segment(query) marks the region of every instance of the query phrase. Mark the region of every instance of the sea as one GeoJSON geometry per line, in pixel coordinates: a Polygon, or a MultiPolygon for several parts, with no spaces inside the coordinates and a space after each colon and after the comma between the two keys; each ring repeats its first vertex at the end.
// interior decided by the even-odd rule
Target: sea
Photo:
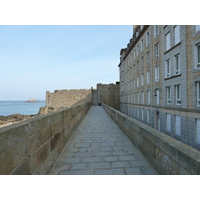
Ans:
{"type": "Polygon", "coordinates": [[[44,107],[46,104],[46,102],[45,101],[41,101],[33,103],[31,103],[24,101],[0,101],[0,115],[5,116],[11,115],[14,114],[30,115],[34,115],[38,113],[40,109],[40,107],[44,107]]]}

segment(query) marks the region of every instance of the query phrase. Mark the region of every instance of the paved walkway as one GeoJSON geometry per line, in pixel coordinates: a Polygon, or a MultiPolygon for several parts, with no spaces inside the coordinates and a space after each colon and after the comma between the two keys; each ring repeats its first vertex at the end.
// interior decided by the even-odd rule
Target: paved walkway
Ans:
{"type": "Polygon", "coordinates": [[[105,111],[102,107],[98,106],[92,106],[82,122],[76,130],[74,134],[57,159],[47,174],[64,175],[153,175],[157,174],[157,173],[142,155],[105,111]]]}

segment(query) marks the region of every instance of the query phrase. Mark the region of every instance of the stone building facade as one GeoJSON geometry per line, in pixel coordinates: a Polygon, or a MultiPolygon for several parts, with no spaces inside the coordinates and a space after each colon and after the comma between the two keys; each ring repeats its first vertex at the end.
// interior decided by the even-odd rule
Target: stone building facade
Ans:
{"type": "Polygon", "coordinates": [[[177,139],[199,150],[200,150],[200,26],[170,25],[157,25],[153,26],[143,25],[136,25],[134,28],[133,36],[125,49],[121,49],[119,69],[120,73],[120,110],[124,113],[152,127],[177,139]]]}

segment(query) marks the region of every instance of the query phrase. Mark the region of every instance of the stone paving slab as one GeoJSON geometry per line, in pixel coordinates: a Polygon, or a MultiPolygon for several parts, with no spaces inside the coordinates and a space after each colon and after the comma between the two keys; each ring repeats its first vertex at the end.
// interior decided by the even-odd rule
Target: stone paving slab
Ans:
{"type": "Polygon", "coordinates": [[[110,117],[102,107],[98,106],[92,106],[82,122],[79,126],[74,133],[72,137],[59,156],[52,166],[47,174],[52,175],[157,175],[157,172],[153,168],[142,155],[139,151],[131,142],[127,137],[110,117]]]}

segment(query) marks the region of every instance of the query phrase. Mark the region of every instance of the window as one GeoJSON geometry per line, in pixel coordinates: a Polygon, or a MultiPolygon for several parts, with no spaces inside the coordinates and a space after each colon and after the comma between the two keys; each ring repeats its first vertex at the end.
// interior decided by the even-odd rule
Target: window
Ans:
{"type": "Polygon", "coordinates": [[[144,120],[144,109],[141,109],[141,119],[144,120]]]}
{"type": "Polygon", "coordinates": [[[197,83],[197,106],[200,106],[200,81],[198,82],[197,83]]]}
{"type": "Polygon", "coordinates": [[[139,108],[137,108],[137,118],[139,118],[139,108]]]}
{"type": "Polygon", "coordinates": [[[179,43],[180,41],[180,27],[178,24],[177,27],[176,25],[174,29],[175,37],[175,45],[179,43]]]}
{"type": "Polygon", "coordinates": [[[169,86],[170,87],[166,87],[166,92],[167,100],[167,104],[171,104],[171,87],[169,86]]]}
{"type": "Polygon", "coordinates": [[[139,75],[137,78],[137,87],[139,87],[139,75]]]}
{"type": "Polygon", "coordinates": [[[200,25],[196,25],[196,32],[199,31],[200,31],[200,25]]]}
{"type": "Polygon", "coordinates": [[[141,66],[143,70],[144,68],[144,57],[141,57],[141,66]]]}
{"type": "Polygon", "coordinates": [[[150,62],[150,52],[148,50],[147,55],[147,66],[150,62]]]}
{"type": "Polygon", "coordinates": [[[130,59],[130,55],[127,59],[127,66],[129,66],[130,62],[129,63],[130,59]]]}
{"type": "Polygon", "coordinates": [[[150,90],[147,90],[147,102],[149,105],[151,101],[150,97],[151,98],[150,94],[150,90]]]}
{"type": "Polygon", "coordinates": [[[159,104],[159,89],[156,89],[155,92],[155,96],[156,104],[159,104]]]}
{"type": "Polygon", "coordinates": [[[197,128],[197,143],[200,143],[200,119],[196,119],[196,123],[197,127],[196,130],[197,128]]]}
{"type": "Polygon", "coordinates": [[[135,61],[136,55],[136,53],[134,49],[133,54],[133,58],[135,61]]]}
{"type": "Polygon", "coordinates": [[[177,105],[181,105],[181,89],[180,85],[176,85],[175,87],[176,97],[176,103],[177,105]]]}
{"type": "Polygon", "coordinates": [[[140,103],[140,96],[138,91],[137,95],[138,103],[140,103]]]}
{"type": "Polygon", "coordinates": [[[135,83],[135,77],[133,80],[133,88],[135,89],[136,88],[135,83]]]}
{"type": "Polygon", "coordinates": [[[142,91],[142,102],[144,105],[144,91],[142,91]]]}
{"type": "Polygon", "coordinates": [[[175,115],[175,134],[180,136],[181,134],[181,117],[177,115],[175,115]]]}
{"type": "Polygon", "coordinates": [[[137,45],[136,48],[136,56],[140,55],[139,54],[139,45],[137,45]]]}
{"type": "Polygon", "coordinates": [[[156,66],[155,69],[155,82],[158,82],[159,80],[159,66],[156,66]]]}
{"type": "Polygon", "coordinates": [[[175,55],[175,75],[181,74],[180,73],[180,54],[176,54],[178,55],[175,55]]]}
{"type": "Polygon", "coordinates": [[[136,97],[135,92],[133,98],[134,96],[134,103],[136,103],[136,99],[135,95],[136,97]]]}
{"type": "Polygon", "coordinates": [[[148,69],[147,74],[147,84],[150,84],[150,71],[148,69]]]}
{"type": "Polygon", "coordinates": [[[133,55],[131,53],[130,57],[130,61],[132,64],[133,60],[133,55]]]}
{"type": "Polygon", "coordinates": [[[158,59],[159,57],[159,44],[158,42],[155,46],[155,59],[158,59]]]}
{"type": "Polygon", "coordinates": [[[146,46],[149,46],[150,44],[150,39],[149,30],[146,35],[146,46]]]}
{"type": "Polygon", "coordinates": [[[200,69],[200,44],[196,45],[196,68],[199,69],[200,69]]]}
{"type": "Polygon", "coordinates": [[[138,70],[140,68],[139,63],[139,59],[137,62],[136,68],[137,67],[138,70]]]}
{"type": "Polygon", "coordinates": [[[144,49],[144,42],[142,38],[141,43],[141,53],[144,49]]]}
{"type": "Polygon", "coordinates": [[[141,85],[144,86],[144,74],[142,74],[141,77],[141,85]]]}
{"type": "Polygon", "coordinates": [[[150,110],[147,110],[147,122],[150,123],[150,110]]]}
{"type": "Polygon", "coordinates": [[[159,32],[159,27],[160,26],[156,25],[154,27],[154,36],[157,37],[159,32]]]}
{"type": "Polygon", "coordinates": [[[170,59],[169,59],[165,61],[165,78],[167,78],[171,76],[171,72],[170,59]]]}
{"type": "Polygon", "coordinates": [[[171,130],[171,114],[166,114],[167,118],[166,116],[167,120],[167,131],[170,132],[171,130]]]}
{"type": "Polygon", "coordinates": [[[170,49],[170,31],[167,35],[166,33],[165,39],[166,37],[166,51],[170,49]]]}

